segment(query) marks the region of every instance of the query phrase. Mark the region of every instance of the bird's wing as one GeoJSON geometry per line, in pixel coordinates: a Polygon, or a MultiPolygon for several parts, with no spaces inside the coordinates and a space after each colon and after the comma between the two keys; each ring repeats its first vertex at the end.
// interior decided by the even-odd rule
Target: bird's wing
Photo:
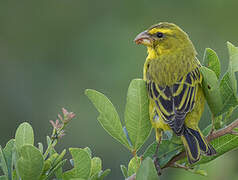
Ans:
{"type": "Polygon", "coordinates": [[[157,112],[161,118],[165,121],[177,135],[181,135],[183,128],[185,118],[187,113],[192,111],[195,102],[195,98],[197,91],[198,85],[201,81],[201,76],[200,72],[198,68],[197,68],[186,75],[173,85],[169,87],[170,86],[161,87],[157,84],[151,80],[147,80],[147,87],[150,98],[151,98],[155,101],[156,107],[157,112]]]}

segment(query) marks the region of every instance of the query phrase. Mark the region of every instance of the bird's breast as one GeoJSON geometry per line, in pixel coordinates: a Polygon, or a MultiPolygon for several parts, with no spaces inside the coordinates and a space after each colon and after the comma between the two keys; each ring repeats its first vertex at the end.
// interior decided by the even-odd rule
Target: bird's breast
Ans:
{"type": "Polygon", "coordinates": [[[162,56],[156,59],[149,59],[147,58],[145,65],[145,69],[144,76],[145,74],[145,79],[150,80],[151,80],[159,85],[163,87],[167,86],[171,86],[176,82],[180,80],[185,75],[190,72],[197,67],[197,64],[192,60],[196,58],[194,57],[187,57],[182,55],[178,55],[174,54],[166,57],[162,57],[162,56]]]}

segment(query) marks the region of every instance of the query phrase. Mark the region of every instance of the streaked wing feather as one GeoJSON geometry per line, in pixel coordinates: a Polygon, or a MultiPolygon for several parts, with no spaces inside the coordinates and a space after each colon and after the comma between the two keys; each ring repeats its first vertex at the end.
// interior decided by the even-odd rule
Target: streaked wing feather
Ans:
{"type": "Polygon", "coordinates": [[[196,93],[197,91],[198,83],[200,83],[201,79],[200,71],[197,67],[195,70],[189,73],[173,85],[169,87],[169,86],[162,87],[157,84],[151,80],[147,80],[147,85],[149,96],[155,101],[157,108],[155,109],[159,112],[157,112],[162,119],[166,122],[177,135],[181,135],[183,131],[183,126],[186,115],[189,112],[191,112],[194,106],[196,93]]]}

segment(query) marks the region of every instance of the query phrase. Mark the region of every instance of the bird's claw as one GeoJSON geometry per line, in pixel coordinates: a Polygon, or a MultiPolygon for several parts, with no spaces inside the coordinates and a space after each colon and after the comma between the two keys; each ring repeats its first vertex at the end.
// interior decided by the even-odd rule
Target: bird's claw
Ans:
{"type": "Polygon", "coordinates": [[[209,133],[209,135],[212,135],[213,134],[215,130],[214,126],[212,126],[212,128],[209,133]]]}
{"type": "Polygon", "coordinates": [[[160,176],[162,174],[162,170],[159,164],[159,159],[156,154],[153,156],[153,158],[154,164],[157,171],[158,176],[160,176]]]}

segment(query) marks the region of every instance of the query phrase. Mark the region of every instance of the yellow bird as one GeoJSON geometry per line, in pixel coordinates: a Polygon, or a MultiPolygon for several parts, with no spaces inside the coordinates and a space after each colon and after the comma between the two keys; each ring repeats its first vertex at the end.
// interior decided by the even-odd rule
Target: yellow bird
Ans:
{"type": "Polygon", "coordinates": [[[148,55],[145,62],[143,76],[146,82],[150,101],[149,109],[152,126],[156,132],[156,139],[159,145],[161,140],[162,132],[168,130],[172,130],[178,136],[180,136],[185,148],[189,164],[197,162],[202,154],[209,156],[216,154],[215,149],[209,144],[204,136],[201,132],[198,126],[204,107],[205,98],[201,86],[202,76],[199,70],[200,64],[196,57],[197,53],[191,41],[186,33],[176,25],[171,23],[164,22],[154,25],[147,30],[137,35],[135,39],[136,44],[144,44],[147,48],[148,55]]]}

